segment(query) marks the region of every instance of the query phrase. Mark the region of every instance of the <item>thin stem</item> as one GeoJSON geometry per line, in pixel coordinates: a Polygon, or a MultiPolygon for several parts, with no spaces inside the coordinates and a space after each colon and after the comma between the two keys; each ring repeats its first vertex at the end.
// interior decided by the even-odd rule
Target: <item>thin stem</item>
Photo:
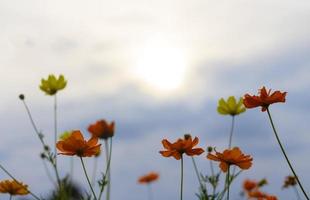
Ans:
{"type": "Polygon", "coordinates": [[[229,139],[229,143],[228,148],[230,149],[232,144],[232,140],[234,128],[235,121],[235,117],[233,114],[232,119],[231,126],[229,139]]]}
{"type": "MultiPolygon", "coordinates": [[[[22,100],[23,103],[29,118],[33,128],[39,139],[42,144],[44,151],[47,146],[44,141],[43,138],[43,136],[39,131],[33,119],[32,115],[28,106],[27,105],[25,100],[22,100]]],[[[49,160],[53,167],[55,172],[57,181],[60,189],[61,186],[61,183],[58,171],[55,163],[54,163],[52,158],[49,158],[49,160]]],[[[57,155],[56,153],[55,156],[57,155]]],[[[56,143],[55,144],[56,146],[56,143]]]]}
{"type": "MultiPolygon", "coordinates": [[[[214,167],[213,168],[213,163],[210,159],[209,163],[210,163],[211,174],[213,178],[215,178],[214,167]]],[[[211,183],[212,187],[212,196],[215,197],[216,189],[216,185],[212,184],[211,183]]]]}
{"type": "MultiPolygon", "coordinates": [[[[110,169],[111,158],[112,150],[112,136],[110,139],[110,146],[109,144],[110,149],[109,154],[109,158],[108,162],[104,176],[104,178],[103,182],[105,182],[107,177],[107,175],[110,169]]],[[[102,184],[99,195],[99,200],[100,200],[104,189],[104,184],[102,184]]]]}
{"type": "MultiPolygon", "coordinates": [[[[42,160],[43,165],[48,178],[54,185],[55,183],[55,181],[53,179],[52,175],[51,175],[49,170],[44,160],[42,160]]],[[[57,184],[56,185],[57,187],[57,184]]]]}
{"type": "Polygon", "coordinates": [[[309,198],[304,189],[300,181],[299,180],[299,179],[292,166],[288,158],[281,142],[279,138],[273,122],[270,112],[268,107],[267,106],[267,111],[271,125],[276,138],[278,143],[285,158],[289,166],[289,167],[294,175],[296,179],[298,184],[307,200],[309,200],[309,198]]]}
{"type": "Polygon", "coordinates": [[[56,169],[57,167],[57,150],[56,146],[57,140],[57,96],[55,93],[54,98],[54,147],[55,161],[56,169]]]}
{"type": "Polygon", "coordinates": [[[12,200],[12,195],[10,195],[9,200],[12,200]]]}
{"type": "MultiPolygon", "coordinates": [[[[21,183],[12,175],[0,164],[0,168],[11,178],[16,182],[23,187],[22,183],[21,183]]],[[[35,199],[40,200],[40,198],[29,190],[27,188],[28,191],[31,195],[31,197],[32,195],[35,199]]]]}
{"type": "Polygon", "coordinates": [[[181,176],[180,191],[180,200],[184,199],[183,198],[183,157],[181,154],[181,176]]]}
{"type": "Polygon", "coordinates": [[[226,179],[227,195],[227,200],[229,200],[229,196],[230,182],[230,166],[229,164],[228,169],[226,179]]]}
{"type": "MultiPolygon", "coordinates": [[[[218,196],[217,200],[222,200],[225,194],[228,189],[227,185],[225,183],[225,188],[224,189],[218,196]]],[[[229,184],[238,176],[241,174],[242,170],[241,170],[233,176],[230,181],[229,184]]]]}
{"type": "Polygon", "coordinates": [[[298,188],[295,186],[293,186],[293,188],[296,194],[297,199],[300,200],[301,200],[300,193],[299,195],[298,188]]]}
{"type": "MultiPolygon", "coordinates": [[[[110,170],[109,170],[107,175],[108,179],[107,188],[106,196],[106,200],[109,200],[110,199],[110,195],[111,179],[110,170]]],[[[106,152],[105,151],[106,155],[106,161],[108,164],[109,156],[109,148],[108,141],[106,140],[104,140],[105,144],[105,148],[106,152]]]]}
{"type": "Polygon", "coordinates": [[[93,167],[92,180],[91,178],[92,181],[91,182],[93,187],[95,184],[96,179],[97,167],[98,163],[98,159],[96,156],[94,159],[93,167]]]}
{"type": "Polygon", "coordinates": [[[152,200],[153,199],[152,196],[152,188],[150,183],[147,184],[148,196],[148,200],[152,200]]]}
{"type": "Polygon", "coordinates": [[[39,131],[33,119],[32,115],[28,106],[27,105],[25,100],[22,100],[23,103],[29,118],[32,126],[35,131],[35,132],[37,135],[43,146],[44,149],[45,144],[42,138],[42,136],[39,131]]]}
{"type": "Polygon", "coordinates": [[[194,157],[190,157],[192,158],[192,161],[196,175],[200,185],[201,190],[203,191],[204,195],[208,196],[206,189],[207,188],[204,188],[201,180],[197,166],[195,161],[194,157]]]}
{"type": "Polygon", "coordinates": [[[87,173],[84,162],[82,157],[80,157],[80,158],[82,164],[83,170],[85,175],[90,188],[93,194],[95,200],[97,200],[97,198],[94,191],[88,176],[87,173]]]}

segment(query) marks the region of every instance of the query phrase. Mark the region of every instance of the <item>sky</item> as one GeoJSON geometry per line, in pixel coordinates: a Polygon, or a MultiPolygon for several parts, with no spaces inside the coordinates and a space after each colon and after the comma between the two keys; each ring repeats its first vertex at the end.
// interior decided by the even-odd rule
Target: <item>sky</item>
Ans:
{"type": "MultiPolygon", "coordinates": [[[[19,93],[24,94],[39,129],[43,131],[46,140],[52,145],[53,139],[53,99],[39,90],[40,79],[52,74],[64,74],[68,82],[67,87],[58,94],[59,132],[80,128],[88,139],[87,126],[99,119],[115,120],[116,128],[113,147],[112,168],[112,199],[146,200],[146,187],[137,184],[138,177],[150,171],[160,172],[160,180],[153,185],[154,199],[170,200],[179,198],[179,162],[171,158],[163,158],[158,152],[163,149],[160,141],[165,138],[173,141],[187,133],[200,137],[199,147],[216,146],[218,150],[224,150],[227,146],[231,117],[219,115],[216,111],[218,99],[233,95],[239,98],[246,93],[256,94],[258,89],[263,86],[276,90],[287,91],[287,103],[272,105],[271,111],[281,139],[306,190],[310,191],[309,163],[307,156],[310,152],[309,120],[310,84],[310,41],[309,36],[310,2],[305,0],[296,1],[288,0],[261,1],[229,0],[218,1],[204,0],[187,1],[183,0],[134,0],[130,1],[120,0],[111,1],[53,0],[0,0],[0,71],[1,81],[0,118],[1,124],[0,163],[19,179],[27,183],[32,191],[40,195],[47,195],[52,186],[45,173],[42,162],[39,157],[41,146],[32,128],[22,103],[18,98],[19,93]]],[[[243,172],[233,184],[231,198],[238,200],[242,182],[246,178],[256,179],[267,178],[270,184],[263,189],[284,199],[295,199],[293,191],[281,189],[284,177],[291,174],[275,140],[266,114],[257,109],[252,109],[237,117],[233,144],[254,157],[252,169],[243,172]]],[[[185,182],[184,199],[195,199],[198,185],[190,159],[185,158],[185,182]]],[[[81,176],[82,170],[79,160],[75,158],[74,179],[87,190],[85,177],[81,176]]],[[[205,154],[196,158],[200,172],[209,174],[208,163],[205,154]]],[[[69,158],[59,155],[59,160],[62,177],[69,171],[69,158]]],[[[87,158],[87,168],[91,173],[94,159],[87,158]]],[[[105,159],[100,157],[98,169],[105,166],[105,159]]],[[[0,179],[8,178],[4,173],[0,172],[0,179]]],[[[7,199],[6,195],[1,195],[0,199],[7,199]]]]}

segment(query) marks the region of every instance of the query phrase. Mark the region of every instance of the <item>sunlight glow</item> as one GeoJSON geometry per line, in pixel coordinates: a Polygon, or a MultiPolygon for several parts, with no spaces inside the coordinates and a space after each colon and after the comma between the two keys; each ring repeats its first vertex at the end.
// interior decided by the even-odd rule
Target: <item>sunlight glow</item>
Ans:
{"type": "Polygon", "coordinates": [[[168,91],[175,90],[181,87],[184,81],[187,69],[187,63],[184,51],[169,43],[158,40],[152,40],[147,42],[144,46],[136,51],[134,58],[134,75],[144,84],[149,87],[162,91],[168,91]]]}

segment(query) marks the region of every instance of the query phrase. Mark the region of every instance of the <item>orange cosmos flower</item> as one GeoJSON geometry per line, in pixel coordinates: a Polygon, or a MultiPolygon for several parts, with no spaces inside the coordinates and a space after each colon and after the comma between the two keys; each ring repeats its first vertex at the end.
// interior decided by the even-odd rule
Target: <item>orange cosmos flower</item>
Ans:
{"type": "Polygon", "coordinates": [[[0,182],[0,193],[9,193],[11,195],[25,195],[29,194],[28,187],[28,186],[20,182],[18,182],[14,180],[5,180],[0,182]]]}
{"type": "Polygon", "coordinates": [[[261,191],[257,189],[257,190],[252,191],[248,192],[248,197],[251,198],[256,198],[260,200],[264,200],[262,199],[267,198],[268,195],[266,193],[262,192],[261,191]]]}
{"type": "Polygon", "coordinates": [[[272,196],[268,196],[267,195],[266,200],[277,200],[279,199],[275,196],[271,195],[272,196]]]}
{"type": "Polygon", "coordinates": [[[210,153],[208,153],[207,158],[211,160],[217,161],[221,162],[219,166],[223,172],[227,172],[229,166],[231,165],[235,165],[241,168],[242,169],[248,169],[252,166],[252,162],[253,158],[252,159],[250,155],[244,155],[238,147],[234,147],[233,149],[228,149],[226,150],[222,153],[216,152],[216,155],[214,155],[210,153]]]}
{"type": "Polygon", "coordinates": [[[92,135],[93,136],[104,139],[108,139],[109,137],[113,137],[114,133],[114,130],[115,124],[113,120],[110,124],[104,120],[100,120],[95,123],[90,125],[88,128],[88,130],[92,135]]]}
{"type": "Polygon", "coordinates": [[[268,93],[265,87],[263,87],[263,88],[259,90],[259,96],[254,95],[252,96],[248,94],[245,94],[243,99],[243,103],[246,108],[254,108],[259,106],[263,107],[262,108],[263,113],[268,107],[271,104],[279,102],[285,102],[285,99],[287,92],[284,92],[276,91],[271,94],[271,90],[268,90],[268,93]]]}
{"type": "Polygon", "coordinates": [[[150,184],[150,183],[155,181],[158,180],[159,176],[159,174],[155,172],[151,172],[143,176],[141,176],[138,180],[138,182],[141,184],[150,184]]]}
{"type": "Polygon", "coordinates": [[[243,184],[243,187],[245,191],[251,191],[258,186],[257,182],[255,181],[251,181],[253,180],[246,179],[243,184]]]}
{"type": "Polygon", "coordinates": [[[184,153],[189,156],[199,155],[203,153],[205,151],[201,148],[192,148],[195,146],[199,143],[199,140],[196,136],[193,141],[192,138],[190,135],[185,135],[185,138],[183,139],[179,138],[176,142],[172,143],[171,143],[166,139],[162,140],[163,147],[167,150],[161,151],[159,152],[165,157],[170,157],[172,156],[179,161],[184,153]]]}
{"type": "Polygon", "coordinates": [[[93,137],[87,141],[84,138],[82,134],[79,130],[74,130],[76,131],[72,131],[71,135],[67,138],[63,140],[57,142],[56,146],[59,151],[62,151],[58,154],[69,155],[71,156],[76,155],[80,157],[90,157],[96,155],[100,150],[100,145],[102,144],[96,144],[98,143],[98,139],[97,137],[93,137]]]}

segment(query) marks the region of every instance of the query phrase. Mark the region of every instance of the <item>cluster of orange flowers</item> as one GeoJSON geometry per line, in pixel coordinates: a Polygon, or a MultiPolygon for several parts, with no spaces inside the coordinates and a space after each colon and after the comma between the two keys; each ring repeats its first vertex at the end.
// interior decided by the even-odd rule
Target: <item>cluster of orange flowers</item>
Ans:
{"type": "Polygon", "coordinates": [[[246,194],[249,199],[264,200],[277,200],[277,197],[273,195],[270,195],[261,191],[260,188],[266,184],[267,184],[267,181],[264,179],[258,182],[253,180],[246,179],[243,184],[243,188],[246,194]]]}
{"type": "Polygon", "coordinates": [[[79,157],[89,157],[97,155],[100,151],[100,146],[102,145],[97,143],[99,138],[106,139],[113,136],[114,134],[114,122],[109,123],[104,120],[100,120],[95,123],[96,124],[91,124],[88,129],[92,136],[88,141],[85,140],[81,132],[82,131],[76,130],[72,131],[72,133],[66,138],[64,140],[58,141],[56,145],[58,150],[60,151],[59,154],[67,155],[71,156],[75,155],[79,157]]]}

